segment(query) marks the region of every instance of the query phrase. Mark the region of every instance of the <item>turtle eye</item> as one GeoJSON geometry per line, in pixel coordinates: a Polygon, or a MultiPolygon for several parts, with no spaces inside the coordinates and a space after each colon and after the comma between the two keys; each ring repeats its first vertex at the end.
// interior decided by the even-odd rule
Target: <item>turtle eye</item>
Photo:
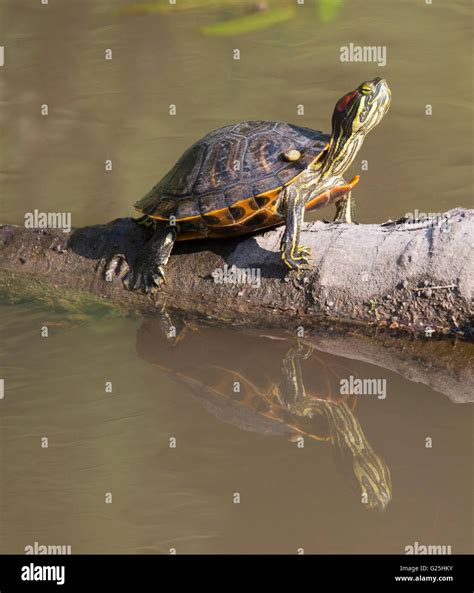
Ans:
{"type": "Polygon", "coordinates": [[[372,91],[372,87],[368,85],[363,84],[359,89],[359,90],[363,95],[367,95],[368,94],[372,91]]]}

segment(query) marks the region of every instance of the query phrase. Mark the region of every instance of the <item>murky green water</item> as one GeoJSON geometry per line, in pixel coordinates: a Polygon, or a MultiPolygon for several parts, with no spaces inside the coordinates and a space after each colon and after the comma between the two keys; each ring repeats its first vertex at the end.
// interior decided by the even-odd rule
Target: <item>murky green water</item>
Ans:
{"type": "MultiPolygon", "coordinates": [[[[175,347],[169,345],[153,322],[105,318],[71,323],[68,315],[29,307],[3,305],[0,310],[3,331],[5,395],[1,402],[1,552],[21,552],[31,543],[72,545],[72,552],[252,552],[400,552],[413,543],[451,545],[453,552],[472,553],[472,403],[452,403],[472,392],[472,346],[425,343],[419,351],[406,344],[388,348],[363,345],[347,350],[349,339],[328,343],[315,338],[315,349],[299,362],[293,357],[295,342],[208,328],[189,330],[175,347]],[[367,508],[350,443],[355,434],[371,454],[363,458],[378,478],[374,482],[388,493],[384,510],[367,508]],[[386,380],[386,396],[339,397],[340,380],[349,376],[386,380]],[[288,404],[288,368],[296,366],[312,406],[311,413],[288,404]]],[[[472,92],[470,63],[472,28],[469,1],[439,1],[430,6],[421,1],[347,0],[328,10],[329,3],[269,2],[275,24],[259,31],[223,36],[204,34],[202,28],[252,13],[252,3],[204,3],[202,8],[168,12],[122,11],[132,2],[74,0],[46,5],[7,1],[3,9],[5,64],[0,70],[0,125],[6,148],[1,168],[2,222],[23,223],[25,213],[35,209],[71,212],[74,227],[132,214],[131,205],[163,175],[189,144],[213,128],[246,119],[278,119],[328,131],[334,101],[365,79],[384,75],[393,90],[393,106],[382,124],[371,133],[347,175],[362,174],[357,192],[359,220],[372,223],[412,212],[436,212],[472,204],[472,92]],[[350,44],[387,46],[387,65],[339,62],[340,47],[350,44]],[[104,60],[105,50],[113,49],[113,60],[104,60]],[[49,116],[41,116],[42,104],[48,104],[49,116]],[[113,161],[113,171],[105,171],[105,160],[113,161]],[[241,60],[233,60],[233,50],[240,49],[241,60]]]]}

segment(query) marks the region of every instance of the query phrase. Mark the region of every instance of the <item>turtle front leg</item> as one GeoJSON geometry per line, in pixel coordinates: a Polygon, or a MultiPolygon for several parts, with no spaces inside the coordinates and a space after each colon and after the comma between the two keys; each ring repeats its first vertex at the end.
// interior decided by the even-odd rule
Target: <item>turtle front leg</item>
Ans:
{"type": "Polygon", "coordinates": [[[355,198],[352,196],[350,190],[346,195],[336,201],[336,214],[334,220],[335,223],[358,224],[355,220],[355,198]]]}
{"type": "Polygon", "coordinates": [[[303,193],[294,186],[289,186],[284,190],[285,194],[283,198],[284,202],[284,211],[286,218],[286,225],[281,244],[281,255],[284,262],[289,268],[297,270],[309,267],[311,250],[299,244],[301,226],[304,220],[305,206],[305,198],[303,193]]]}
{"type": "Polygon", "coordinates": [[[156,225],[156,229],[154,234],[140,253],[131,269],[124,278],[123,282],[127,289],[141,291],[147,293],[160,287],[161,284],[166,282],[164,270],[168,261],[179,231],[176,225],[171,225],[166,222],[157,221],[156,225]]]}

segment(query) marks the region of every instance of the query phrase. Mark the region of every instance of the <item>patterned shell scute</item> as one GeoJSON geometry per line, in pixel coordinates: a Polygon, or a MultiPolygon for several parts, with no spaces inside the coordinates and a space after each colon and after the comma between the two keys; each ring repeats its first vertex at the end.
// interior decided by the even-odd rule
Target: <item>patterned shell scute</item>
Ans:
{"type": "Polygon", "coordinates": [[[210,133],[189,148],[170,171],[134,207],[146,214],[163,218],[174,216],[179,219],[197,216],[228,207],[243,199],[254,197],[287,184],[317,158],[329,142],[329,136],[321,132],[281,122],[249,121],[221,128],[210,133]],[[292,148],[302,153],[297,161],[288,161],[283,154],[292,148]]]}

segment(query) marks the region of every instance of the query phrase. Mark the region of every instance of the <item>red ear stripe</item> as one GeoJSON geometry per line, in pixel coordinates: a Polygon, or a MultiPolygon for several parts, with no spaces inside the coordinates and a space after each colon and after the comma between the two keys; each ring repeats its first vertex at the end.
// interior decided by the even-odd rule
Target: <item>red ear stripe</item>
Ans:
{"type": "Polygon", "coordinates": [[[336,109],[340,112],[344,111],[351,100],[356,96],[357,92],[357,91],[352,92],[346,95],[340,99],[336,106],[336,109]]]}

